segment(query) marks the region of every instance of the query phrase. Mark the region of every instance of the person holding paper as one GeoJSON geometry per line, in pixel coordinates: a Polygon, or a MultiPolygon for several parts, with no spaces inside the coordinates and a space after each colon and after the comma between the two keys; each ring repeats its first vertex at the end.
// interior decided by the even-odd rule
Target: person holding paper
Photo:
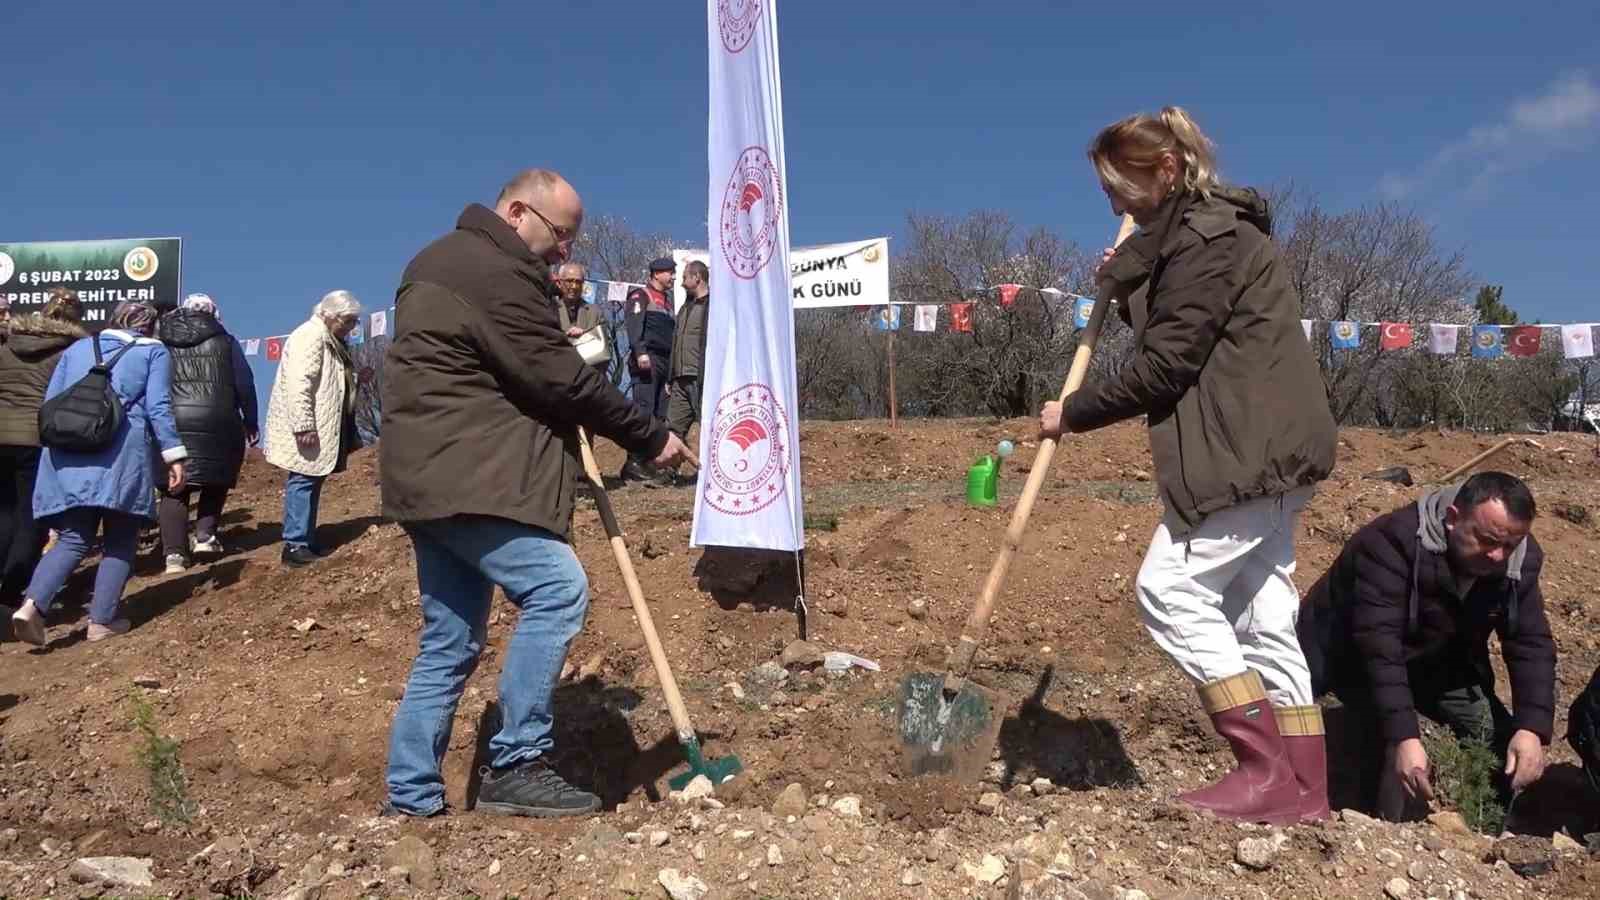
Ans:
{"type": "Polygon", "coordinates": [[[610,362],[610,343],[602,314],[595,305],[583,301],[583,285],[587,275],[587,268],[581,263],[567,261],[556,267],[553,281],[560,295],[557,310],[561,327],[589,364],[604,373],[610,362]]]}

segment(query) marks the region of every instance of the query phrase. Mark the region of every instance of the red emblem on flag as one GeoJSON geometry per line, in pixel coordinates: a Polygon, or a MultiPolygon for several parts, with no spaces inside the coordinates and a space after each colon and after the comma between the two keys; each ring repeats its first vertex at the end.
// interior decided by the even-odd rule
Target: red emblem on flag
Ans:
{"type": "Polygon", "coordinates": [[[764,148],[752,146],[743,151],[728,182],[721,214],[721,244],[728,267],[739,278],[752,279],[767,265],[776,251],[783,208],[782,189],[775,164],[764,148]]]}
{"type": "Polygon", "coordinates": [[[785,412],[770,389],[762,384],[747,384],[723,396],[708,422],[710,453],[709,477],[702,480],[706,500],[711,507],[722,513],[739,516],[756,513],[770,505],[785,491],[791,458],[787,437],[789,425],[785,412]]]}
{"type": "Polygon", "coordinates": [[[1407,349],[1411,346],[1413,339],[1413,326],[1405,323],[1386,323],[1381,324],[1381,350],[1407,349]]]}
{"type": "Polygon", "coordinates": [[[731,54],[736,54],[743,50],[755,33],[761,14],[761,0],[719,0],[717,9],[719,29],[725,49],[731,54]]]}
{"type": "Polygon", "coordinates": [[[1020,286],[1016,284],[1003,284],[998,286],[999,296],[999,303],[1002,308],[1008,308],[1013,305],[1020,290],[1020,286]]]}
{"type": "Polygon", "coordinates": [[[972,306],[971,302],[949,304],[951,316],[952,330],[958,332],[972,332],[971,312],[972,306]]]}
{"type": "Polygon", "coordinates": [[[265,344],[266,348],[266,358],[268,361],[277,362],[281,360],[283,345],[283,338],[279,337],[266,338],[265,344]]]}
{"type": "Polygon", "coordinates": [[[1542,329],[1538,326],[1518,326],[1508,329],[1509,335],[1507,342],[1508,351],[1512,356],[1529,357],[1536,355],[1540,349],[1541,335],[1542,329]]]}

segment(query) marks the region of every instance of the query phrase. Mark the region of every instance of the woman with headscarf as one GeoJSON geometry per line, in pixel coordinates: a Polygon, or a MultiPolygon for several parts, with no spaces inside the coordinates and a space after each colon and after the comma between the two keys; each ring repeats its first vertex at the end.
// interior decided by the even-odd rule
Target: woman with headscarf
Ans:
{"type": "Polygon", "coordinates": [[[237,483],[247,445],[258,439],[257,404],[253,376],[239,342],[222,326],[219,308],[207,294],[192,294],[173,312],[161,318],[156,331],[172,358],[171,399],[179,433],[188,452],[186,488],[177,492],[163,492],[158,509],[167,574],[183,573],[190,561],[190,554],[216,556],[224,551],[215,531],[229,492],[237,483]],[[198,493],[198,507],[192,543],[189,534],[190,497],[198,493]]]}
{"type": "Polygon", "coordinates": [[[33,495],[40,458],[38,415],[48,384],[64,351],[87,333],[81,325],[82,305],[75,291],[59,288],[52,290],[41,312],[13,317],[0,326],[0,564],[4,575],[0,579],[0,606],[19,607],[26,586],[45,546],[45,534],[33,517],[33,495]]]}
{"type": "Polygon", "coordinates": [[[105,447],[90,452],[43,448],[33,502],[34,517],[58,532],[58,538],[36,568],[21,608],[12,616],[17,638],[42,647],[46,642],[46,619],[59,591],[103,530],[101,561],[97,569],[89,613],[88,641],[96,641],[128,632],[131,623],[117,614],[136,551],[140,528],[156,520],[154,479],[157,456],[164,465],[166,486],[171,492],[183,489],[186,452],[169,405],[170,359],[167,349],[152,337],[158,312],[148,304],[124,302],[114,310],[109,328],[69,346],[55,369],[45,395],[45,402],[72,387],[95,366],[97,353],[110,367],[110,388],[122,404],[125,419],[105,447]]]}
{"type": "Polygon", "coordinates": [[[349,291],[337,290],[326,294],[314,308],[311,318],[291,333],[284,345],[269,404],[264,441],[265,460],[289,473],[285,488],[282,563],[294,567],[312,564],[324,554],[316,544],[315,533],[321,489],[327,476],[344,470],[348,454],[360,446],[354,418],[358,380],[345,340],[360,321],[361,303],[349,291]]]}

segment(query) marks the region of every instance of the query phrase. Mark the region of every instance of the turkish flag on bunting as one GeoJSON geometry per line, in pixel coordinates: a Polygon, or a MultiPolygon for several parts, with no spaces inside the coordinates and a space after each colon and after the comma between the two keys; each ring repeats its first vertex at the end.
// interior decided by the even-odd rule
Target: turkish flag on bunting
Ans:
{"type": "Polygon", "coordinates": [[[267,361],[277,362],[281,360],[283,345],[283,338],[279,337],[272,337],[265,340],[266,356],[267,361]]]}
{"type": "Polygon", "coordinates": [[[972,332],[971,314],[972,306],[970,302],[950,304],[951,322],[952,331],[959,332],[972,332]]]}
{"type": "Polygon", "coordinates": [[[1002,308],[1010,308],[1014,303],[1021,286],[1016,284],[1002,284],[998,286],[998,295],[999,303],[1002,308]]]}
{"type": "Polygon", "coordinates": [[[1413,328],[1411,324],[1386,322],[1381,324],[1381,350],[1389,350],[1406,349],[1411,346],[1413,339],[1413,328]]]}
{"type": "Polygon", "coordinates": [[[1536,355],[1540,349],[1540,345],[1542,328],[1538,326],[1516,326],[1508,329],[1508,334],[1506,341],[1508,351],[1512,356],[1529,357],[1536,355]]]}

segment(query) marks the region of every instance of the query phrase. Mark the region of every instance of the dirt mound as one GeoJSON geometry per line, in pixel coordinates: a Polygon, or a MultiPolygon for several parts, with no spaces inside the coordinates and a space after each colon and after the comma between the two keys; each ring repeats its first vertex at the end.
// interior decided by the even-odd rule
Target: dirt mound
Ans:
{"type": "MultiPolygon", "coordinates": [[[[805,561],[808,638],[876,660],[883,672],[786,670],[770,665],[797,634],[795,560],[783,554],[704,553],[688,548],[691,491],[629,487],[612,495],[680,683],[711,754],[738,753],[747,772],[718,792],[719,809],[670,801],[665,777],[682,764],[654,675],[592,504],[580,503],[574,540],[592,582],[592,610],[557,698],[557,767],[602,795],[608,812],[590,821],[531,822],[465,814],[494,714],[495,682],[514,615],[502,604],[491,618],[489,646],[460,706],[445,765],[454,815],[424,822],[378,819],[387,732],[414,650],[419,608],[410,547],[402,529],[379,518],[375,454],[364,452],[327,485],[321,537],[334,556],[306,571],[277,565],[282,475],[252,459],[223,524],[224,558],[168,578],[148,541],[125,600],[135,631],[94,647],[82,641],[86,572],[67,588],[48,651],[0,650],[0,895],[75,894],[66,871],[78,856],[151,856],[158,890],[181,895],[309,895],[662,896],[661,869],[696,875],[718,896],[791,897],[1120,896],[1376,896],[1397,876],[1418,896],[1592,896],[1600,869],[1573,851],[1559,857],[1553,874],[1530,881],[1487,863],[1487,839],[1350,819],[1287,831],[1268,870],[1244,869],[1233,858],[1248,830],[1192,816],[1169,799],[1213,779],[1228,762],[1186,683],[1144,636],[1129,589],[1158,512],[1144,432],[1133,423],[1067,440],[1015,563],[975,680],[1008,702],[997,756],[985,784],[903,778],[893,716],[903,675],[940,666],[992,559],[1036,446],[1028,420],[805,423],[801,439],[810,531],[805,561]],[[160,733],[175,738],[194,814],[190,825],[160,823],[133,708],[148,703],[160,733]],[[965,468],[1004,437],[1019,445],[1002,472],[1000,506],[974,510],[963,503],[965,468]],[[769,812],[791,783],[806,796],[801,814],[769,812]]],[[[1548,515],[1536,527],[1548,555],[1543,584],[1561,650],[1562,698],[1571,698],[1600,660],[1596,566],[1600,468],[1588,439],[1557,434],[1506,452],[1493,465],[1528,477],[1548,515]]],[[[1298,579],[1307,588],[1351,534],[1373,516],[1416,498],[1424,483],[1494,443],[1494,437],[1344,430],[1338,469],[1304,516],[1298,579]],[[1418,488],[1360,478],[1391,465],[1410,468],[1418,488]]],[[[1539,833],[1593,829],[1597,807],[1561,744],[1551,778],[1517,802],[1518,829],[1539,833]]],[[[605,446],[601,466],[615,472],[622,454],[605,446]]]]}

